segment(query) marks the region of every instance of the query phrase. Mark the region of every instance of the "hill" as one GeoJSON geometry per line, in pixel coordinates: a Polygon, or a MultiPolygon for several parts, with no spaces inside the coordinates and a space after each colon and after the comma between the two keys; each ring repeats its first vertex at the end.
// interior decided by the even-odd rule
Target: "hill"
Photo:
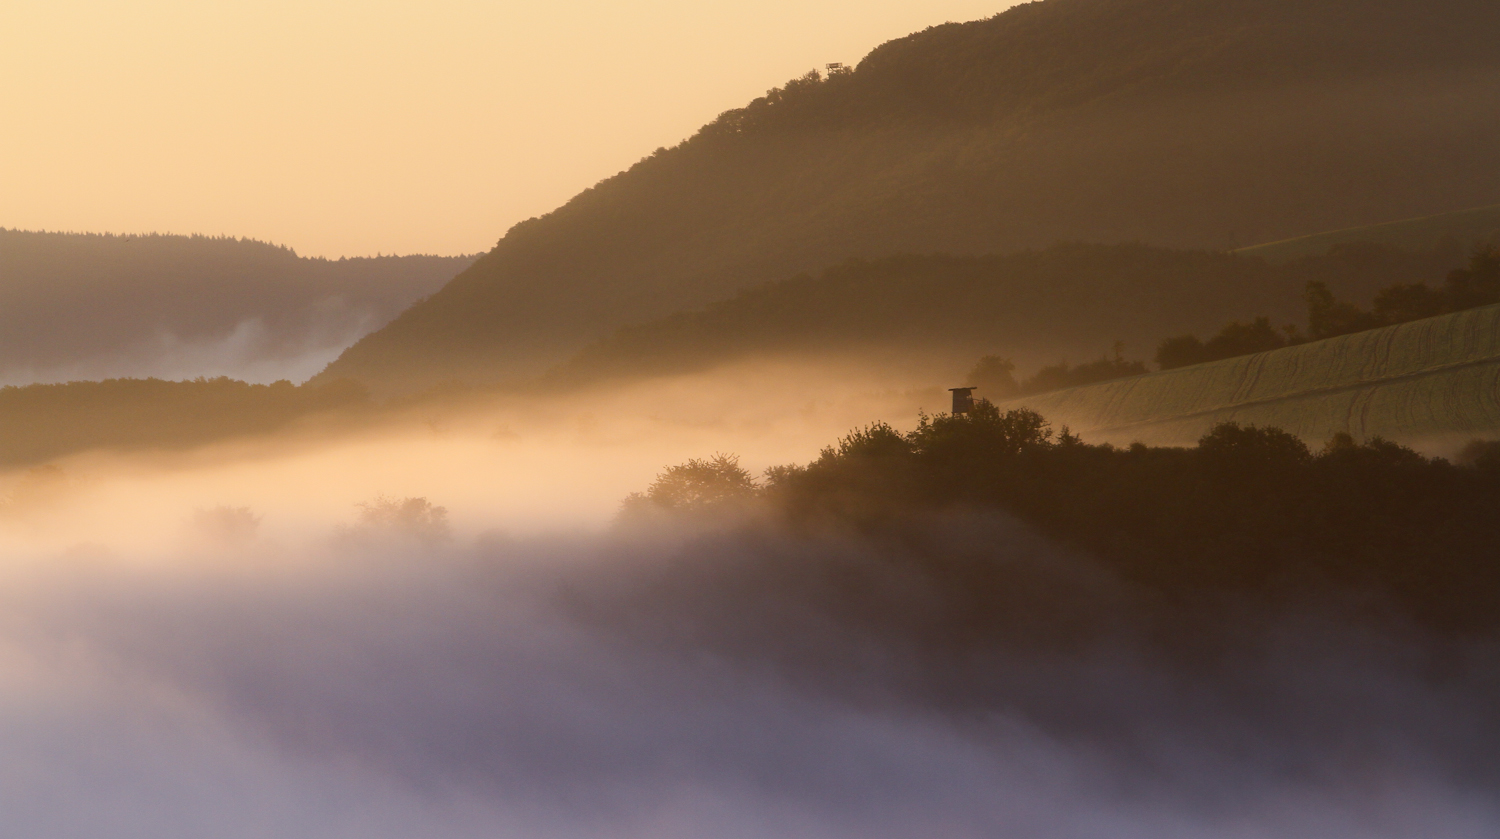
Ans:
{"type": "Polygon", "coordinates": [[[332,260],[300,257],[290,249],[245,239],[158,235],[133,236],[31,232],[0,229],[0,384],[154,375],[174,378],[225,375],[262,381],[307,377],[359,337],[389,321],[410,304],[437,289],[474,261],[474,257],[394,256],[332,260]]]}
{"type": "Polygon", "coordinates": [[[546,377],[548,384],[575,384],[597,380],[695,372],[740,359],[786,354],[859,353],[888,364],[893,356],[922,356],[959,372],[981,354],[999,354],[1027,368],[1065,360],[1076,363],[1100,358],[1118,339],[1133,355],[1148,357],[1161,340],[1185,328],[1208,331],[1229,321],[1269,315],[1278,325],[1305,321],[1303,290],[1309,280],[1324,282],[1341,298],[1367,302],[1376,290],[1396,282],[1440,281],[1457,256],[1444,251],[1412,254],[1372,245],[1339,247],[1328,254],[1273,266],[1261,259],[1218,253],[1123,245],[1072,245],[1014,254],[969,257],[942,255],[890,257],[874,261],[852,260],[819,273],[750,288],[727,301],[624,328],[588,346],[546,377]]]}
{"type": "Polygon", "coordinates": [[[872,258],[902,253],[992,254],[1068,241],[1140,241],[1174,247],[1217,248],[1485,204],[1500,194],[1500,167],[1495,166],[1500,106],[1500,6],[1485,0],[1123,0],[1048,0],[1015,8],[984,21],[938,26],[876,48],[850,72],[811,73],[718,118],[674,149],[661,149],[545,216],[515,225],[486,256],[441,291],[345,352],[323,375],[359,378],[390,390],[446,379],[494,379],[537,372],[617,327],[724,299],[743,288],[857,257],[872,258]]]}
{"type": "Polygon", "coordinates": [[[158,379],[121,379],[0,387],[0,422],[6,432],[0,436],[0,468],[35,464],[92,449],[149,450],[182,450],[209,443],[276,432],[317,415],[346,422],[369,412],[370,402],[362,387],[345,382],[302,388],[285,381],[264,385],[221,378],[166,382],[158,379]]]}
{"type": "Polygon", "coordinates": [[[1315,234],[1236,250],[1236,254],[1259,257],[1277,263],[1323,254],[1338,246],[1362,243],[1372,243],[1413,251],[1439,250],[1470,247],[1476,244],[1500,245],[1500,204],[1431,216],[1315,234]]]}
{"type": "Polygon", "coordinates": [[[1279,427],[1317,445],[1341,432],[1360,440],[1381,437],[1406,444],[1442,446],[1461,443],[1478,436],[1500,434],[1500,306],[1490,306],[1271,351],[1100,384],[1041,394],[1003,403],[1000,408],[1028,407],[1094,441],[1186,446],[1221,421],[1279,427]]]}

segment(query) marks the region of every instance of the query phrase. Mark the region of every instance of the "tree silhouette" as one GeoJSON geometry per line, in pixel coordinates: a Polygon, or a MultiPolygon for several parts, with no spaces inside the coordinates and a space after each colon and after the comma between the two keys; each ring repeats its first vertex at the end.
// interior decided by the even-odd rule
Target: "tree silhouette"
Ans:
{"type": "Polygon", "coordinates": [[[691,459],[686,463],[668,467],[657,477],[644,493],[633,493],[624,502],[625,513],[636,513],[651,509],[691,513],[720,509],[752,497],[758,487],[752,475],[741,466],[737,455],[720,453],[705,459],[691,459]]]}

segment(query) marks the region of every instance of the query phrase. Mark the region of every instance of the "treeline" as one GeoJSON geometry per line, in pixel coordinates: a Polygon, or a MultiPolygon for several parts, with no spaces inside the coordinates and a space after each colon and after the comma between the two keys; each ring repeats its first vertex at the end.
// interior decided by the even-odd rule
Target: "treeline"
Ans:
{"type": "MultiPolygon", "coordinates": [[[[832,65],[827,76],[814,69],[742,107],[725,112],[689,142],[703,143],[727,136],[864,123],[971,124],[995,120],[1024,109],[1039,113],[1089,102],[1104,92],[1149,81],[1211,89],[1271,75],[1315,80],[1354,67],[1369,73],[1392,73],[1394,64],[1421,67],[1492,55],[1483,39],[1435,21],[1413,19],[1394,9],[1379,9],[1342,2],[1295,3],[1285,0],[1255,4],[1262,26],[1245,27],[1245,5],[1219,4],[1185,13],[1179,6],[1139,0],[1111,4],[1026,3],[982,21],[938,25],[877,47],[854,68],[832,65]],[[1353,27],[1361,36],[1342,39],[1316,36],[1353,27]],[[1276,55],[1275,71],[1268,71],[1264,54],[1276,55]],[[1293,19],[1303,38],[1286,35],[1293,19]]],[[[1485,15],[1490,10],[1471,5],[1466,12],[1485,15]]]]}
{"type": "Polygon", "coordinates": [[[1451,271],[1442,287],[1430,288],[1425,282],[1392,285],[1377,292],[1370,311],[1361,310],[1353,304],[1338,300],[1324,284],[1310,282],[1306,294],[1308,310],[1309,337],[1314,340],[1342,335],[1500,303],[1500,248],[1489,247],[1476,251],[1468,266],[1451,271]]]}
{"type": "MultiPolygon", "coordinates": [[[[1307,279],[1303,295],[1308,327],[1305,333],[1293,323],[1276,328],[1268,315],[1247,322],[1232,321],[1206,340],[1192,334],[1177,335],[1159,342],[1154,359],[1158,369],[1168,370],[1257,353],[1479,307],[1500,303],[1500,247],[1483,246],[1475,250],[1467,266],[1450,270],[1443,285],[1431,288],[1425,281],[1393,283],[1376,291],[1369,311],[1336,297],[1326,280],[1307,279]]],[[[1122,342],[1116,342],[1112,356],[1074,366],[1065,362],[1043,368],[1021,382],[1014,377],[1015,363],[996,354],[981,357],[964,380],[992,399],[1003,400],[1059,389],[1093,384],[1150,372],[1144,362],[1124,359],[1122,342]]],[[[1356,260],[1387,250],[1378,246],[1342,247],[1334,250],[1356,260]]]]}
{"type": "Polygon", "coordinates": [[[1247,324],[1232,322],[1206,341],[1190,334],[1169,338],[1159,344],[1154,361],[1164,370],[1281,348],[1310,340],[1319,340],[1500,303],[1500,249],[1492,246],[1477,249],[1466,267],[1450,270],[1443,285],[1433,288],[1425,282],[1391,284],[1375,293],[1371,309],[1363,310],[1352,303],[1338,299],[1324,281],[1308,280],[1304,294],[1308,326],[1306,336],[1293,325],[1273,329],[1269,317],[1259,317],[1247,324]]]}
{"type": "MultiPolygon", "coordinates": [[[[977,356],[999,351],[1021,365],[1040,365],[1063,359],[1088,358],[1116,338],[1128,346],[1151,346],[1163,336],[1197,323],[1210,327],[1246,311],[1264,311],[1280,319],[1300,318],[1299,292],[1312,280],[1344,294],[1363,297],[1395,282],[1442,275],[1465,258],[1460,248],[1415,254],[1379,246],[1342,246],[1326,254],[1273,266],[1258,258],[1136,245],[1059,244],[1045,249],[989,256],[910,255],[874,260],[849,260],[818,273],[758,286],[719,303],[620,329],[551,371],[548,383],[576,384],[602,379],[696,372],[742,358],[779,354],[811,355],[885,348],[977,356]]],[[[1143,372],[1133,363],[1118,364],[1106,357],[1103,364],[1085,363],[1083,371],[1063,364],[1040,373],[1034,386],[1048,388],[1094,376],[1143,372]]]]}
{"type": "Polygon", "coordinates": [[[1046,392],[1071,387],[1079,387],[1147,373],[1148,369],[1143,362],[1126,360],[1123,356],[1123,342],[1116,341],[1112,355],[1090,362],[1074,365],[1064,362],[1042,368],[1030,377],[1018,382],[1014,375],[1016,365],[1008,359],[993,355],[981,357],[964,381],[980,390],[990,397],[1002,400],[1046,392]]]}
{"type": "MultiPolygon", "coordinates": [[[[793,527],[836,527],[874,533],[941,510],[1002,509],[1050,538],[1095,557],[1117,576],[1175,602],[1190,603],[1222,595],[1291,605],[1312,600],[1356,604],[1375,614],[1398,613],[1444,630],[1465,631],[1500,628],[1500,446],[1478,443],[1466,452],[1466,466],[1427,458],[1394,443],[1337,436],[1317,451],[1278,429],[1219,425],[1189,449],[1089,445],[1066,431],[1055,433],[1041,416],[1026,410],[1003,412],[981,400],[969,415],[924,417],[912,432],[901,433],[882,422],[854,431],[807,465],[774,467],[757,484],[732,457],[721,456],[668,470],[646,491],[627,500],[625,513],[721,511],[752,503],[793,527]]],[[[925,571],[983,589],[1002,570],[977,566],[946,567],[939,555],[925,571]]]]}
{"type": "Polygon", "coordinates": [[[286,380],[262,386],[221,377],[188,381],[166,381],[155,379],[126,379],[0,388],[0,466],[31,464],[94,448],[149,448],[176,449],[281,429],[304,417],[331,412],[359,412],[372,405],[367,391],[360,385],[346,381],[317,386],[295,386],[286,380]]]}

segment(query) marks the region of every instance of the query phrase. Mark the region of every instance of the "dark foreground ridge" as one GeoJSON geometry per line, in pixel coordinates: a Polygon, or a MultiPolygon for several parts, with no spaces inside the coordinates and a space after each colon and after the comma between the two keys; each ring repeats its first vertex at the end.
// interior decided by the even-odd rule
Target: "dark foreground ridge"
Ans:
{"type": "MultiPolygon", "coordinates": [[[[1341,434],[1316,453],[1299,439],[1278,429],[1219,424],[1192,448],[1090,445],[1065,431],[1055,435],[1040,415],[1026,409],[1003,412],[982,400],[969,415],[926,417],[908,434],[879,423],[852,433],[808,465],[768,469],[764,486],[756,487],[732,458],[697,461],[667,471],[645,492],[626,500],[626,520],[656,511],[721,511],[753,501],[775,519],[802,528],[849,528],[895,540],[935,514],[989,509],[1008,513],[1049,539],[1097,559],[1109,574],[1153,593],[1166,614],[1229,602],[1298,604],[1417,622],[1442,631],[1477,632],[1500,627],[1500,454],[1494,444],[1472,444],[1461,466],[1376,439],[1362,445],[1341,434]]],[[[984,635],[987,622],[1013,619],[985,605],[987,597],[1010,604],[1017,582],[1003,566],[931,552],[917,572],[960,592],[970,605],[950,631],[984,635]]]]}
{"type": "Polygon", "coordinates": [[[1399,767],[1400,778],[1421,776],[1409,756],[1419,754],[1443,781],[1490,801],[1500,781],[1496,640],[1500,629],[1500,459],[1493,444],[1476,444],[1461,465],[1430,459],[1391,443],[1335,438],[1318,452],[1279,430],[1221,424],[1192,448],[1111,447],[1052,432],[1038,414],[980,403],[969,416],[929,416],[908,434],[879,423],[851,433],[807,465],[772,468],[758,485],[731,455],[674,466],[623,505],[619,533],[641,533],[658,564],[629,583],[576,581],[567,588],[576,608],[611,633],[707,660],[743,662],[778,679],[862,709],[886,703],[967,723],[1013,717],[1081,749],[1104,748],[1127,781],[1111,788],[1133,796],[1159,781],[1179,789],[1174,814],[1244,798],[1262,772],[1301,792],[1357,766],[1399,767]],[[660,547],[650,537],[674,524],[692,534],[680,545],[660,547]],[[1200,751],[1225,756],[1224,763],[1181,761],[1200,751]],[[1206,765],[1237,767],[1202,775],[1206,765]]]}

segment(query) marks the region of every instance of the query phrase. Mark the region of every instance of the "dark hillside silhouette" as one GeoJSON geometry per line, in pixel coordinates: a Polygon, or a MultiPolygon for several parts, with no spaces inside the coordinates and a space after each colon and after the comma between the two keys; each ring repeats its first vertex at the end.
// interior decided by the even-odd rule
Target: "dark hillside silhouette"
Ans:
{"type": "Polygon", "coordinates": [[[498,379],[536,372],[616,327],[725,299],[742,288],[857,257],[874,258],[897,253],[995,253],[1068,241],[1122,242],[1217,249],[1488,204],[1500,196],[1500,39],[1500,4],[1479,0],[1048,0],[1015,8],[984,21],[935,27],[874,49],[852,72],[799,78],[713,121],[681,146],[656,152],[547,215],[515,225],[489,254],[440,292],[352,348],[326,371],[395,390],[450,379],[498,379]]]}
{"type": "MultiPolygon", "coordinates": [[[[1273,267],[1258,258],[1130,245],[1063,245],[1001,257],[903,256],[872,261],[852,260],[818,274],[754,287],[729,300],[626,328],[590,345],[547,377],[550,383],[579,383],[608,378],[693,372],[747,357],[891,348],[946,354],[966,362],[982,354],[998,354],[1016,362],[1025,373],[1060,361],[1091,364],[1120,340],[1131,355],[1147,355],[1162,339],[1193,323],[1202,331],[1253,313],[1269,313],[1279,322],[1304,321],[1303,290],[1309,281],[1322,282],[1345,298],[1367,301],[1383,286],[1442,279],[1448,267],[1462,258],[1455,253],[1406,254],[1377,246],[1340,248],[1327,255],[1273,267]]],[[[1033,384],[1040,389],[1082,383],[1083,379],[1054,378],[1033,384]]],[[[981,393],[998,399],[1011,396],[986,390],[981,393]]]]}
{"type": "Polygon", "coordinates": [[[1206,342],[1190,334],[1170,337],[1158,345],[1155,361],[1164,370],[1273,350],[1308,340],[1321,340],[1500,303],[1500,247],[1489,245],[1477,249],[1466,267],[1449,270],[1442,287],[1429,287],[1425,281],[1397,283],[1380,289],[1374,294],[1370,311],[1361,310],[1357,305],[1339,299],[1324,280],[1309,279],[1303,295],[1307,308],[1306,337],[1295,324],[1276,329],[1265,315],[1245,324],[1233,321],[1206,342]]]}
{"type": "Polygon", "coordinates": [[[324,358],[386,322],[416,300],[435,291],[473,261],[473,257],[393,256],[333,260],[300,257],[288,248],[228,237],[46,233],[0,229],[0,382],[162,375],[185,377],[209,374],[255,375],[257,365],[283,372],[301,356],[321,352],[324,358]]]}
{"type": "MultiPolygon", "coordinates": [[[[1002,411],[982,399],[966,415],[923,416],[915,429],[904,434],[881,422],[854,430],[808,464],[771,467],[762,486],[745,488],[739,475],[723,474],[716,486],[718,495],[746,507],[759,501],[770,514],[809,532],[837,528],[896,539],[933,511],[1003,509],[1055,540],[1085,551],[1121,577],[1161,593],[1168,613],[1207,606],[1224,594],[1305,606],[1322,603],[1378,615],[1396,613],[1448,631],[1491,631],[1500,626],[1500,519],[1492,513],[1500,498],[1500,474],[1480,443],[1470,466],[1456,466],[1378,438],[1363,442],[1337,434],[1316,450],[1281,429],[1221,423],[1206,432],[1193,448],[1091,445],[1029,410],[1002,411]]],[[[1005,564],[964,562],[959,551],[934,552],[912,570],[981,601],[1019,582],[1005,564]]],[[[976,639],[1007,624],[1009,609],[983,608],[953,611],[967,638],[976,639]]],[[[625,511],[691,515],[707,510],[650,492],[630,497],[625,511]]],[[[688,466],[665,471],[654,489],[688,466]]]]}

